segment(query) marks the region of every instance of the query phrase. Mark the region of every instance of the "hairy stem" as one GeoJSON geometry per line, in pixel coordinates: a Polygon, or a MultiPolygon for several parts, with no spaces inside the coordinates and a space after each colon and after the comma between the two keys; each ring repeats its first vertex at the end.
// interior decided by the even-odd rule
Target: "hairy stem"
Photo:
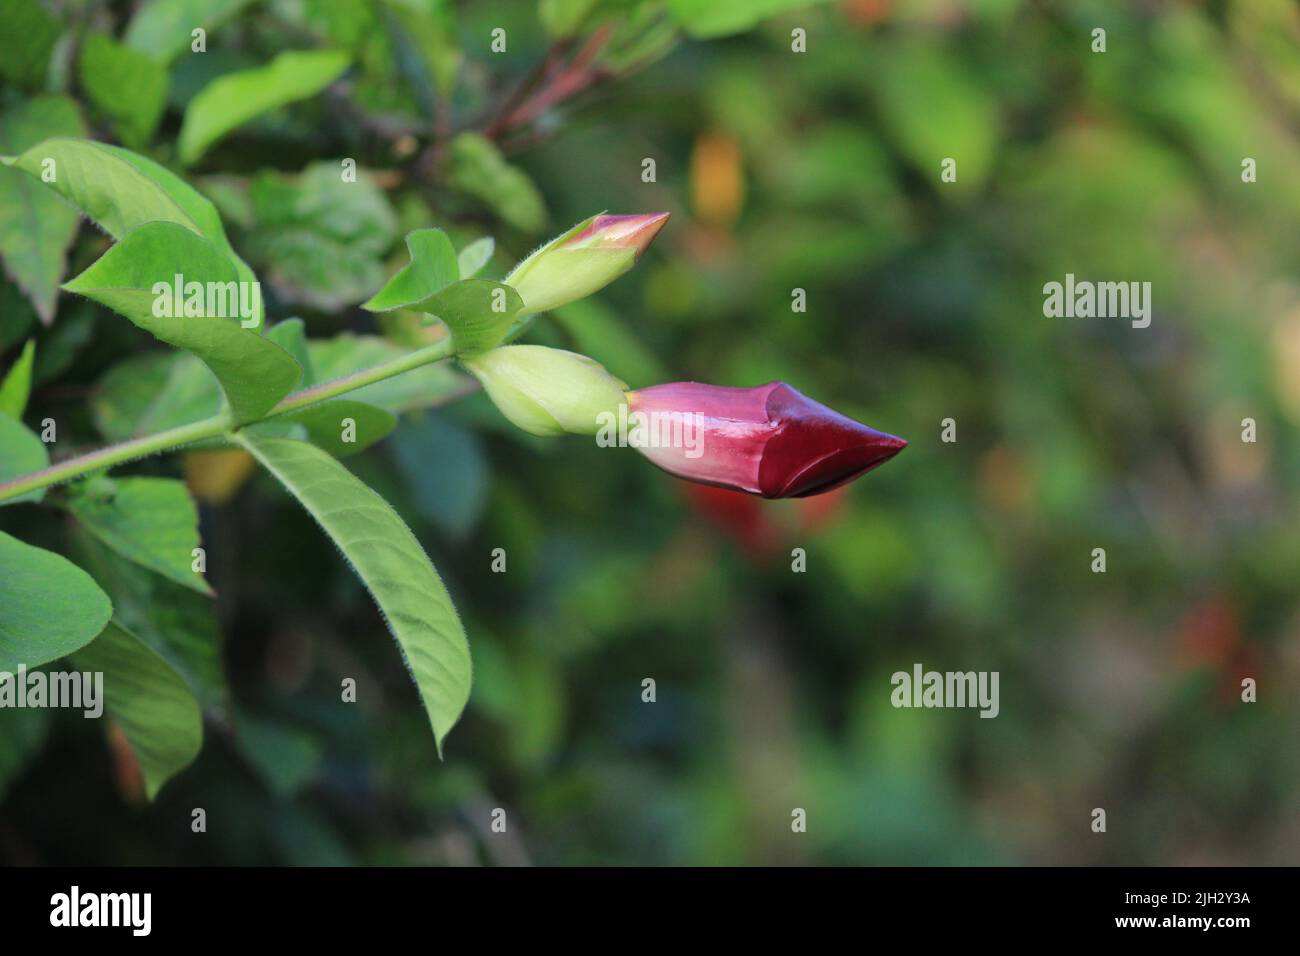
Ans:
{"type": "MultiPolygon", "coordinates": [[[[0,502],[133,460],[229,434],[236,426],[228,410],[209,418],[102,448],[0,484],[0,502]]],[[[433,344],[410,352],[391,360],[332,381],[312,386],[287,396],[257,421],[264,421],[288,414],[425,365],[451,357],[455,353],[449,336],[433,344]]]]}
{"type": "Polygon", "coordinates": [[[264,416],[263,420],[272,418],[307,407],[428,364],[451,357],[454,353],[450,335],[434,343],[405,354],[389,361],[326,383],[319,384],[289,395],[264,416]]]}

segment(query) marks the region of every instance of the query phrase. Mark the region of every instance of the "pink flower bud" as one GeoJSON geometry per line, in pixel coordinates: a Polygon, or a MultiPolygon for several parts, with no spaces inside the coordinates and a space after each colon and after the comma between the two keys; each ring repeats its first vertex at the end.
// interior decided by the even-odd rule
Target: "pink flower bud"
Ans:
{"type": "Polygon", "coordinates": [[[603,247],[632,249],[637,257],[648,247],[670,216],[667,212],[643,214],[602,214],[595,217],[580,230],[562,241],[558,249],[575,249],[603,247]]]}
{"type": "Polygon", "coordinates": [[[518,292],[524,303],[525,310],[530,313],[549,311],[594,293],[630,270],[669,218],[669,213],[614,215],[601,214],[583,221],[541,247],[516,266],[504,281],[518,292]]]}
{"type": "Polygon", "coordinates": [[[784,383],[774,382],[749,389],[688,383],[665,384],[628,393],[630,412],[644,432],[630,442],[661,468],[683,479],[740,490],[768,498],[801,497],[819,494],[853,480],[897,454],[908,442],[854,421],[806,397],[784,383]],[[685,441],[656,441],[672,434],[687,436],[685,441]],[[673,421],[676,431],[660,424],[673,421]]]}

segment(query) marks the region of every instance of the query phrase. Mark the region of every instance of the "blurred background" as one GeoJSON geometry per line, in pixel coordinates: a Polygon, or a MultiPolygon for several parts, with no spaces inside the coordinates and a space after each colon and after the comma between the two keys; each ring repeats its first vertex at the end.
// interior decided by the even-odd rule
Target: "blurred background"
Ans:
{"type": "MultiPolygon", "coordinates": [[[[52,67],[39,81],[5,70],[5,106],[42,88],[74,98],[88,136],[125,144],[176,168],[176,134],[186,102],[216,75],[263,64],[282,49],[348,48],[355,66],[326,93],[240,128],[182,174],[218,202],[235,245],[262,277],[272,319],[301,316],[313,338],[349,332],[411,346],[430,333],[403,315],[382,323],[357,308],[406,258],[400,237],[420,225],[498,240],[487,274],[498,278],[541,240],[596,212],[672,211],[672,220],[634,271],[595,297],[538,321],[528,340],[589,353],[634,387],[682,379],[749,387],[776,379],[912,445],[859,483],[813,500],[769,502],[672,480],[631,451],[611,452],[582,439],[535,440],[509,427],[481,394],[412,402],[395,434],[347,463],[408,520],[445,578],[467,626],[475,666],[473,698],[439,763],[426,717],[376,608],[309,517],[238,451],[201,452],[132,466],[137,474],[185,474],[199,501],[215,602],[143,573],[112,591],[162,636],[206,646],[204,751],[149,804],[121,734],[70,712],[0,712],[0,862],[52,864],[1294,864],[1300,861],[1300,496],[1300,249],[1293,238],[1300,205],[1300,12],[1287,0],[1142,3],[842,0],[794,10],[789,2],[318,2],[217,3],[206,54],[165,59],[166,99],[151,130],[123,121],[119,103],[52,67]],[[924,668],[1000,672],[1000,714],[892,708],[890,674],[924,668]],[[1042,286],[1066,277],[1153,283],[1153,322],[1044,317],[1042,286]],[[356,158],[367,186],[350,205],[321,198],[312,174],[344,157],[356,158]],[[356,677],[359,703],[339,706],[341,678],[356,677]],[[189,832],[193,807],[207,809],[208,835],[189,832]],[[507,810],[507,834],[490,833],[492,809],[507,810]],[[1258,703],[1241,702],[1242,679],[1258,681],[1258,703]],[[943,159],[957,159],[957,182],[940,181],[943,159]],[[491,573],[494,548],[506,549],[508,572],[491,573]],[[807,833],[792,833],[792,809],[806,809],[807,833]],[[1093,548],[1106,549],[1107,572],[1092,573],[1093,548]],[[1107,810],[1107,833],[1091,832],[1096,807],[1107,810]]],[[[47,329],[12,282],[0,289],[0,367],[35,333],[39,384],[33,398],[88,446],[108,436],[115,367],[155,348],[120,317],[66,295],[47,329]]],[[[64,37],[123,37],[147,3],[45,5],[64,37]]],[[[67,519],[26,507],[0,514],[3,529],[57,542],[67,519]]],[[[85,227],[68,273],[100,255],[106,240],[85,227]]]]}

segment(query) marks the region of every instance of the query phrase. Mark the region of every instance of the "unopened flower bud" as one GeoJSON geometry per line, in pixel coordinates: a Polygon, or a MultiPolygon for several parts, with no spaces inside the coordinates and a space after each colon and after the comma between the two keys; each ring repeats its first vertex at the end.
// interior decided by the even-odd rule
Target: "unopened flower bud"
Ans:
{"type": "Polygon", "coordinates": [[[908,442],[854,421],[806,397],[784,383],[775,382],[749,389],[686,383],[665,384],[627,393],[631,414],[646,425],[649,434],[656,434],[656,419],[683,422],[691,429],[690,442],[632,442],[655,464],[678,477],[773,498],[800,497],[819,494],[853,480],[897,454],[908,442]]]}
{"type": "Polygon", "coordinates": [[[668,219],[669,213],[618,215],[603,214],[588,219],[541,247],[520,263],[504,281],[520,294],[527,313],[544,312],[585,297],[601,289],[630,269],[668,219]]]}
{"type": "Polygon", "coordinates": [[[552,436],[566,433],[595,435],[603,413],[615,414],[625,401],[623,383],[608,373],[600,364],[585,356],[568,351],[533,345],[501,346],[463,361],[464,366],[481,382],[493,402],[506,418],[523,430],[539,436],[552,436]]]}

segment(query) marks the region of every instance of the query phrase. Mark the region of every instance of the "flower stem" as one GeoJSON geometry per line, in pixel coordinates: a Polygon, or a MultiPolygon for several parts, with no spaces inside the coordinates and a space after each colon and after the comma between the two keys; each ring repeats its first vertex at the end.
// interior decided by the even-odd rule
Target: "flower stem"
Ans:
{"type": "Polygon", "coordinates": [[[0,502],[90,473],[173,448],[222,435],[232,426],[228,411],[213,417],[100,449],[0,484],[0,502]]]}
{"type": "Polygon", "coordinates": [[[264,416],[264,420],[287,414],[425,365],[451,357],[455,353],[449,335],[434,343],[403,355],[389,361],[325,383],[315,385],[286,397],[264,416]]]}
{"type": "MultiPolygon", "coordinates": [[[[133,460],[228,434],[236,427],[228,409],[209,418],[102,448],[0,484],[0,502],[133,460]]],[[[247,425],[281,416],[428,364],[451,357],[455,353],[449,336],[432,344],[367,369],[296,392],[286,397],[257,421],[241,423],[247,425]]]]}

